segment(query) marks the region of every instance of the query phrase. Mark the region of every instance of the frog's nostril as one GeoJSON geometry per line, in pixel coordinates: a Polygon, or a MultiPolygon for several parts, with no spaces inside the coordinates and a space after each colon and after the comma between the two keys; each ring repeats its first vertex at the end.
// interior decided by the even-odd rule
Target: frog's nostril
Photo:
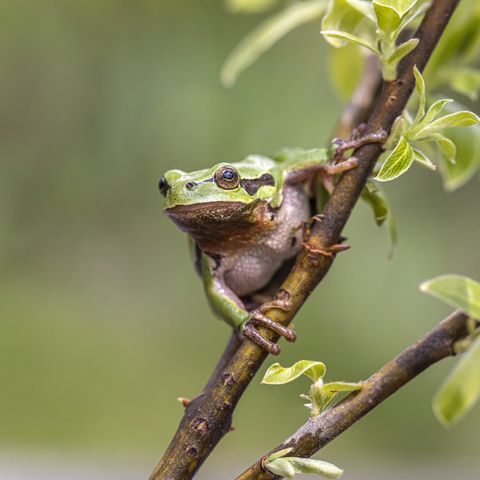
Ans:
{"type": "Polygon", "coordinates": [[[193,182],[189,182],[185,184],[185,187],[189,190],[191,190],[195,185],[195,183],[193,182]]]}
{"type": "Polygon", "coordinates": [[[161,177],[160,181],[159,182],[159,189],[161,193],[165,198],[167,194],[169,189],[171,188],[165,177],[161,177]]]}

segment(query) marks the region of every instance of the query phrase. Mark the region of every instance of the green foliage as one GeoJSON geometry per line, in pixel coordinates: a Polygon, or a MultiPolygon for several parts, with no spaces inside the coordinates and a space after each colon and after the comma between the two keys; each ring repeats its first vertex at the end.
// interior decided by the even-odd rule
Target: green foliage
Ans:
{"type": "Polygon", "coordinates": [[[351,392],[361,389],[361,383],[339,382],[323,383],[323,378],[326,372],[326,366],[321,362],[305,360],[300,360],[290,367],[283,367],[277,363],[270,366],[267,370],[262,381],[263,384],[278,385],[288,383],[304,375],[312,380],[312,384],[310,388],[309,395],[301,395],[301,397],[307,399],[309,403],[304,405],[311,410],[311,416],[316,416],[328,408],[335,400],[338,394],[342,392],[351,392]]]}
{"type": "Polygon", "coordinates": [[[290,367],[285,368],[278,363],[271,365],[266,372],[262,381],[263,384],[278,385],[288,383],[298,378],[303,374],[315,382],[322,378],[326,372],[326,367],[324,363],[316,361],[300,360],[290,367]]]}
{"type": "Polygon", "coordinates": [[[321,18],[325,8],[325,0],[309,0],[294,3],[267,19],[245,37],[234,49],[228,57],[222,67],[220,76],[222,83],[226,86],[233,86],[240,74],[283,37],[296,28],[301,25],[321,18]]]}
{"type": "Polygon", "coordinates": [[[234,13],[257,13],[262,12],[271,8],[277,4],[280,0],[225,0],[225,4],[227,9],[234,13]]]}
{"type": "Polygon", "coordinates": [[[443,425],[448,426],[453,425],[464,417],[479,399],[480,395],[480,337],[477,337],[467,351],[461,358],[433,399],[433,408],[436,415],[439,420],[443,425]]]}
{"type": "MultiPolygon", "coordinates": [[[[453,100],[447,99],[437,100],[426,110],[426,92],[424,78],[415,66],[414,71],[418,104],[416,115],[413,120],[406,112],[396,121],[386,147],[392,149],[376,176],[374,180],[383,181],[390,181],[398,177],[407,171],[415,161],[433,170],[437,168],[425,151],[425,145],[428,149],[433,146],[438,149],[440,162],[455,164],[457,149],[455,143],[445,135],[445,130],[455,127],[460,127],[476,125],[480,122],[480,118],[475,114],[465,110],[453,112],[443,116],[439,117],[446,105],[453,100]]],[[[456,170],[456,174],[461,177],[464,172],[456,170]]],[[[465,168],[469,168],[469,164],[464,162],[465,168]]],[[[447,172],[447,168],[442,170],[447,172]]]]}
{"type": "Polygon", "coordinates": [[[473,318],[480,320],[480,283],[477,282],[467,277],[459,275],[452,275],[450,274],[437,277],[421,284],[420,289],[424,292],[436,297],[448,304],[463,311],[473,318]]]}
{"type": "Polygon", "coordinates": [[[424,13],[428,4],[417,0],[375,0],[371,3],[361,0],[330,0],[327,10],[322,22],[322,33],[326,40],[335,48],[343,47],[348,43],[353,43],[366,48],[378,56],[382,65],[383,78],[388,81],[395,79],[398,62],[411,52],[418,45],[418,39],[410,39],[402,43],[398,44],[399,35],[412,21],[424,13]]]}
{"type": "Polygon", "coordinates": [[[289,448],[276,452],[266,459],[264,463],[265,467],[271,472],[277,475],[287,478],[294,478],[298,474],[317,474],[329,479],[335,479],[341,477],[344,471],[330,463],[323,461],[309,458],[291,457],[285,457],[281,456],[293,450],[289,448]]]}
{"type": "Polygon", "coordinates": [[[473,100],[477,99],[480,89],[480,74],[478,53],[480,46],[480,3],[472,1],[460,2],[457,9],[433,54],[426,69],[425,75],[432,91],[447,87],[473,100]]]}
{"type": "Polygon", "coordinates": [[[375,220],[378,226],[386,225],[390,246],[390,252],[389,256],[392,257],[398,240],[396,222],[387,200],[386,194],[380,189],[378,185],[370,181],[368,181],[362,193],[361,197],[371,208],[373,212],[375,220]]]}
{"type": "MultiPolygon", "coordinates": [[[[466,415],[480,397],[480,337],[476,331],[476,326],[474,322],[468,343],[467,350],[450,374],[434,398],[433,403],[434,412],[442,424],[449,426],[457,422],[466,415]]],[[[462,310],[474,319],[480,319],[480,283],[460,275],[444,275],[425,282],[420,287],[422,291],[438,298],[446,303],[462,310]]]]}

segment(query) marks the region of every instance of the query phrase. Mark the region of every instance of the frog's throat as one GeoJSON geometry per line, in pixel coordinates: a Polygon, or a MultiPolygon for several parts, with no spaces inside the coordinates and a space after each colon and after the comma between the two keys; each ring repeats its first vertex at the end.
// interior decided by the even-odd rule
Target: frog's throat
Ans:
{"type": "Polygon", "coordinates": [[[256,201],[249,204],[238,202],[215,201],[189,205],[180,205],[165,209],[166,215],[181,229],[196,239],[203,250],[215,253],[223,253],[227,251],[240,250],[249,245],[272,228],[275,222],[271,221],[270,208],[266,201],[256,201]]]}

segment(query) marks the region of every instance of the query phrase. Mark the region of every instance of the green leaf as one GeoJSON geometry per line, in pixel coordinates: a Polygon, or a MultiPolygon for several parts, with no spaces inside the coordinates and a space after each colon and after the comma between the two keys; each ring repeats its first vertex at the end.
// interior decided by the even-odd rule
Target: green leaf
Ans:
{"type": "Polygon", "coordinates": [[[362,199],[371,207],[373,211],[376,224],[380,226],[384,223],[387,218],[389,214],[389,209],[385,199],[377,187],[377,186],[369,182],[368,182],[366,186],[362,192],[362,199]]]}
{"type": "Polygon", "coordinates": [[[480,71],[472,68],[454,69],[453,67],[449,75],[450,81],[450,86],[458,92],[465,95],[473,101],[477,100],[479,96],[480,86],[480,71]]]}
{"type": "Polygon", "coordinates": [[[378,181],[390,181],[398,177],[407,171],[414,161],[414,153],[408,141],[403,137],[401,137],[399,142],[395,148],[386,159],[377,175],[374,179],[378,181]]]}
{"type": "Polygon", "coordinates": [[[282,477],[289,478],[294,478],[295,474],[296,474],[295,469],[291,463],[289,458],[279,458],[265,464],[265,467],[271,472],[282,477]]]}
{"type": "Polygon", "coordinates": [[[330,406],[340,392],[350,392],[360,390],[362,387],[362,383],[356,382],[355,383],[349,382],[331,382],[323,385],[317,384],[312,385],[310,392],[311,401],[312,403],[311,412],[311,416],[317,416],[330,406]]]}
{"type": "Polygon", "coordinates": [[[349,44],[342,48],[335,48],[329,49],[329,68],[330,82],[340,98],[346,101],[349,100],[359,83],[365,67],[365,59],[359,47],[354,44],[349,44]]]}
{"type": "Polygon", "coordinates": [[[420,163],[426,167],[432,170],[436,170],[436,166],[433,163],[427,156],[424,152],[417,148],[411,148],[413,149],[415,161],[416,161],[420,163]]]}
{"type": "Polygon", "coordinates": [[[278,0],[225,0],[225,4],[227,9],[233,13],[258,13],[267,10],[272,7],[280,1],[278,0]]]}
{"type": "Polygon", "coordinates": [[[414,124],[417,123],[413,130],[414,133],[410,136],[415,140],[420,139],[424,136],[421,132],[425,129],[428,128],[432,121],[440,114],[443,109],[447,104],[453,101],[450,99],[441,99],[434,102],[429,108],[422,119],[420,115],[421,120],[417,122],[417,118],[415,119],[414,124]]]}
{"type": "Polygon", "coordinates": [[[367,48],[377,55],[380,55],[380,53],[372,42],[356,36],[350,33],[333,30],[323,30],[320,32],[333,46],[332,40],[336,39],[342,42],[336,45],[342,46],[349,42],[359,46],[367,48]]]}
{"type": "Polygon", "coordinates": [[[325,10],[325,0],[311,0],[295,3],[271,17],[261,24],[244,38],[234,49],[228,57],[222,67],[220,76],[222,83],[226,86],[232,86],[236,81],[239,75],[284,36],[297,27],[301,25],[320,18],[325,10]]]}
{"type": "Polygon", "coordinates": [[[415,125],[425,114],[426,95],[425,94],[425,83],[422,75],[418,69],[415,64],[413,70],[415,81],[415,86],[417,95],[419,100],[419,104],[416,116],[414,120],[415,125]]]}
{"type": "Polygon", "coordinates": [[[323,461],[309,458],[291,457],[285,457],[265,464],[266,468],[273,473],[288,478],[293,478],[297,473],[304,474],[317,474],[329,479],[337,479],[343,474],[343,470],[330,463],[323,461]]]}
{"type": "Polygon", "coordinates": [[[447,162],[440,162],[440,171],[442,175],[444,186],[447,191],[452,191],[458,189],[470,180],[478,169],[480,165],[479,159],[480,157],[480,126],[474,126],[467,129],[460,129],[450,130],[444,135],[455,144],[456,150],[455,163],[447,162]]]}
{"type": "Polygon", "coordinates": [[[464,276],[450,274],[437,277],[421,284],[420,289],[424,292],[429,294],[441,300],[450,305],[463,311],[468,315],[476,319],[480,319],[480,283],[464,276]]]}
{"type": "Polygon", "coordinates": [[[427,126],[420,131],[419,133],[422,137],[426,137],[435,133],[438,133],[447,128],[470,126],[480,123],[480,119],[477,115],[472,112],[466,111],[459,111],[442,117],[432,122],[427,126]]]}
{"type": "Polygon", "coordinates": [[[343,474],[343,470],[330,463],[320,460],[306,458],[290,457],[290,460],[295,469],[296,473],[313,474],[317,474],[329,479],[334,479],[338,478],[343,474]]]}
{"type": "Polygon", "coordinates": [[[323,385],[321,387],[322,390],[331,393],[348,392],[357,391],[361,389],[363,385],[361,382],[346,382],[339,381],[335,382],[330,382],[323,385]]]}
{"type": "Polygon", "coordinates": [[[382,6],[387,7],[395,11],[400,18],[404,18],[417,3],[417,0],[374,0],[374,3],[382,6]]]}
{"type": "Polygon", "coordinates": [[[274,460],[285,456],[293,450],[293,447],[288,447],[290,448],[282,449],[280,450],[275,452],[269,456],[265,459],[265,463],[267,463],[274,460]]]}
{"type": "Polygon", "coordinates": [[[393,54],[389,57],[388,62],[396,66],[400,61],[402,59],[412,51],[416,48],[419,42],[419,39],[413,38],[399,45],[395,50],[393,54]]]}
{"type": "Polygon", "coordinates": [[[442,424],[449,426],[459,421],[473,406],[478,400],[480,396],[480,337],[477,337],[466,353],[463,354],[459,361],[437,393],[433,401],[433,408],[436,415],[442,424]]]}
{"type": "Polygon", "coordinates": [[[314,382],[315,382],[322,378],[326,372],[326,367],[324,363],[316,361],[302,360],[289,367],[283,367],[278,363],[271,365],[267,370],[261,383],[276,385],[288,383],[298,378],[303,374],[310,378],[314,382]]]}
{"type": "Polygon", "coordinates": [[[327,30],[321,30],[320,34],[321,33],[325,38],[330,43],[334,46],[339,47],[343,46],[347,43],[352,43],[366,48],[378,55],[380,55],[380,53],[373,43],[368,40],[362,38],[346,32],[341,31],[327,30]]]}
{"type": "Polygon", "coordinates": [[[456,153],[457,151],[455,143],[453,141],[441,134],[436,134],[431,138],[439,147],[441,152],[444,159],[453,164],[456,162],[456,153]]]}
{"type": "MultiPolygon", "coordinates": [[[[333,32],[337,34],[343,33],[357,38],[356,33],[362,30],[362,24],[367,20],[375,23],[375,17],[371,3],[360,0],[329,0],[325,16],[322,21],[322,31],[333,32]]],[[[330,35],[324,37],[331,45],[337,48],[344,46],[348,40],[343,37],[330,35]]],[[[372,42],[362,41],[372,45],[372,42]]]]}
{"type": "Polygon", "coordinates": [[[385,32],[394,32],[398,30],[402,20],[415,5],[418,0],[373,0],[373,7],[376,15],[379,28],[385,32]]]}

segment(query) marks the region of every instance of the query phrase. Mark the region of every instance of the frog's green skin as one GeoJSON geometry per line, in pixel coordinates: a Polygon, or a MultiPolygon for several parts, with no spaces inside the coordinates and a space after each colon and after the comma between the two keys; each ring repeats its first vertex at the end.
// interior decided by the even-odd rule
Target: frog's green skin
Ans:
{"type": "Polygon", "coordinates": [[[197,267],[201,274],[206,293],[213,310],[222,318],[242,332],[251,315],[244,306],[244,299],[254,294],[266,286],[283,263],[295,256],[300,248],[303,222],[311,216],[309,198],[309,186],[316,173],[326,168],[331,151],[327,149],[315,149],[311,150],[289,149],[281,152],[273,158],[256,155],[251,155],[242,161],[233,164],[219,163],[207,169],[187,173],[179,170],[167,171],[159,184],[166,198],[165,213],[194,240],[197,267]],[[232,166],[238,173],[240,180],[236,188],[224,188],[215,179],[215,173],[232,166]]]}

